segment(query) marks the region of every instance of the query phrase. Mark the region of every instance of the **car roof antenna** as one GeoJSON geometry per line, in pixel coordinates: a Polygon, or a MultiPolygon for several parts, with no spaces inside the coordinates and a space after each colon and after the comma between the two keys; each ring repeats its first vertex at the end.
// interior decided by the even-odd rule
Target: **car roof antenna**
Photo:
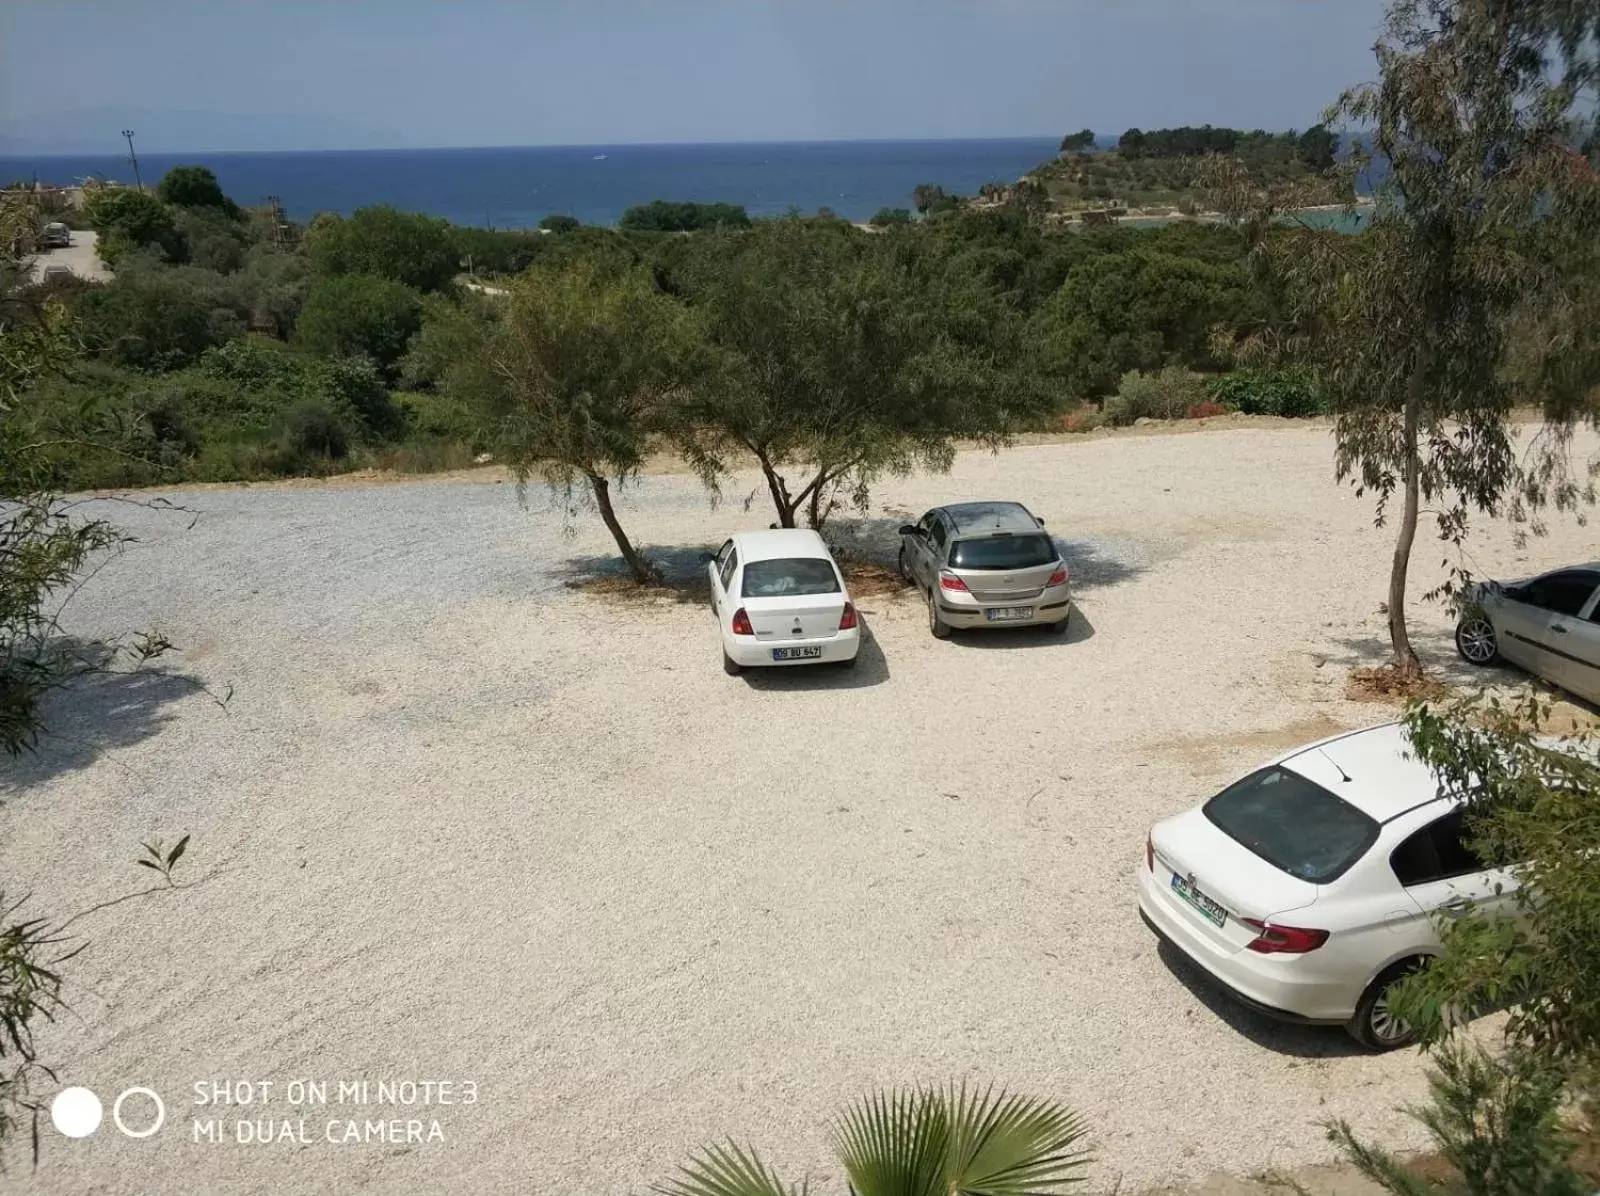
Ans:
{"type": "Polygon", "coordinates": [[[1322,754],[1340,775],[1342,782],[1349,783],[1352,781],[1352,777],[1346,773],[1344,769],[1324,749],[1319,747],[1317,750],[1322,754]]]}

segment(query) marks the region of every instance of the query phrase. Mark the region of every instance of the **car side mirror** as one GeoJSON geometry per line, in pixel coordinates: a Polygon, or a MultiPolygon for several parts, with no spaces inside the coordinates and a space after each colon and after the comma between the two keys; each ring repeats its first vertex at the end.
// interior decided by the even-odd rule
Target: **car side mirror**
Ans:
{"type": "Polygon", "coordinates": [[[715,554],[710,552],[702,552],[700,555],[700,562],[708,564],[715,560],[715,554]]]}
{"type": "Polygon", "coordinates": [[[1039,527],[1045,527],[1046,521],[1041,517],[1036,517],[1036,521],[1039,527]]]}
{"type": "Polygon", "coordinates": [[[912,536],[920,534],[921,529],[914,525],[907,524],[899,527],[898,534],[902,536],[912,536]]]}

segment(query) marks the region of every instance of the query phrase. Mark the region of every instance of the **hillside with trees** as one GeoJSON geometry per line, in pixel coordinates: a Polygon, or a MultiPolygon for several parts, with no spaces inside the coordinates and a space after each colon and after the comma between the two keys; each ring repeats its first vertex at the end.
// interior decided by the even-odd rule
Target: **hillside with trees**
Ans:
{"type": "Polygon", "coordinates": [[[1025,179],[1042,187],[1048,211],[1058,217],[1072,219],[1093,211],[1120,211],[1148,215],[1195,215],[1207,207],[1197,167],[1208,155],[1223,155],[1240,164],[1262,186],[1293,186],[1300,190],[1306,203],[1331,204],[1345,201],[1349,189],[1333,175],[1339,138],[1321,124],[1302,132],[1245,131],[1207,126],[1147,130],[1131,128],[1121,134],[1114,149],[1096,150],[1094,131],[1086,129],[1063,138],[1059,155],[1029,172],[1025,179]]]}

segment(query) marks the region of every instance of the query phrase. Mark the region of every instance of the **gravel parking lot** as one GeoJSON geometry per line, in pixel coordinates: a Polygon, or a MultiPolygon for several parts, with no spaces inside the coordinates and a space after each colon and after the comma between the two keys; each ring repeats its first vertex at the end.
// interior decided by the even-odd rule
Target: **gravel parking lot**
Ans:
{"type": "MultiPolygon", "coordinates": [[[[157,626],[182,648],[167,672],[81,686],[51,707],[55,737],[7,771],[0,793],[0,878],[41,913],[62,916],[142,888],[138,841],[193,832],[183,889],[111,905],[74,924],[91,946],[69,965],[73,1012],[41,1040],[63,1083],[88,1085],[107,1101],[108,1129],[81,1143],[48,1133],[33,1187],[56,1192],[641,1191],[706,1139],[753,1141],[790,1174],[843,1190],[827,1149],[826,1117],[870,1086],[967,1077],[1067,1099],[1092,1122],[1106,1191],[1328,1159],[1320,1122],[1336,1115],[1398,1147],[1421,1139],[1396,1106],[1424,1094],[1419,1058],[1360,1054],[1341,1032],[1280,1027],[1219,998],[1158,947],[1138,918],[1130,887],[1147,828],[1283,747],[1389,716],[1343,693],[1350,666],[1381,661],[1389,531],[1373,529],[1371,504],[1332,482],[1329,429],[1304,426],[1116,438],[961,455],[952,474],[885,483],[870,520],[840,530],[880,550],[896,522],[939,501],[1015,496],[1044,516],[1073,561],[1082,617],[1065,640],[1021,632],[933,641],[909,597],[863,600],[871,642],[858,670],[724,677],[709,613],[691,603],[623,604],[570,587],[610,560],[604,528],[484,479],[373,486],[219,488],[172,496],[199,519],[118,508],[143,541],[107,567],[71,608],[82,633],[157,626]],[[287,1105],[293,1079],[476,1081],[478,1102],[423,1110],[287,1105]],[[329,1145],[326,1121],[437,1116],[445,1142],[329,1145]],[[194,1141],[198,1115],[305,1120],[311,1144],[194,1141]],[[141,1142],[111,1132],[109,1096],[133,1084],[164,1095],[168,1125],[141,1142]],[[192,1083],[274,1080],[269,1106],[196,1109],[192,1083]],[[234,693],[221,711],[183,677],[234,693]]],[[[767,525],[756,478],[741,478],[716,511],[689,477],[646,477],[622,507],[630,531],[680,570],[736,529],[767,525]]],[[[1593,554],[1594,531],[1556,520],[1550,536],[1516,549],[1507,529],[1484,529],[1471,550],[1481,573],[1515,575],[1593,554]]],[[[1419,647],[1454,677],[1446,615],[1416,604],[1419,647]]],[[[1440,551],[1422,544],[1412,593],[1436,584],[1440,551]]]]}

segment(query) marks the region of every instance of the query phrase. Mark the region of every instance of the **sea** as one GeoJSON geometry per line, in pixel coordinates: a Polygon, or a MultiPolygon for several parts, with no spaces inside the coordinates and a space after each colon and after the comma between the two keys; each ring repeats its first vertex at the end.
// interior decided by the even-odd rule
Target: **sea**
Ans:
{"type": "MultiPolygon", "coordinates": [[[[176,164],[203,164],[213,170],[226,194],[248,207],[275,195],[292,219],[303,221],[324,210],[346,214],[366,205],[384,204],[441,217],[459,225],[501,228],[533,227],[550,214],[566,214],[586,224],[614,225],[629,207],[658,199],[742,204],[753,217],[779,216],[793,208],[809,214],[825,207],[850,221],[865,221],[882,207],[911,208],[912,190],[928,182],[959,194],[973,194],[985,181],[1011,182],[1058,152],[1058,137],[977,140],[862,141],[224,153],[140,154],[138,178],[150,185],[176,164]]],[[[128,156],[48,156],[0,157],[0,184],[31,179],[68,186],[90,177],[129,182],[136,178],[128,156]]]]}

